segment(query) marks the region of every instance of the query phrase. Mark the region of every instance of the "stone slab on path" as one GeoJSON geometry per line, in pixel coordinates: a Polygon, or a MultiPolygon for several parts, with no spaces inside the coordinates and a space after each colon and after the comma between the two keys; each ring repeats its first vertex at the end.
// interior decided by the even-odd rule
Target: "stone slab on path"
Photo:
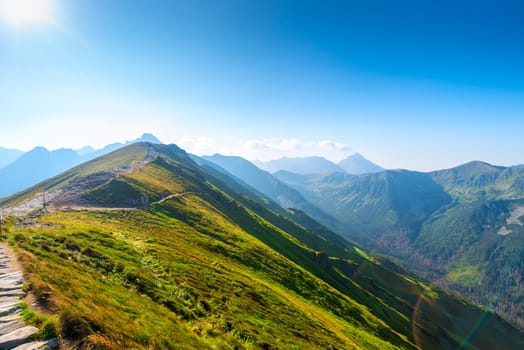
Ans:
{"type": "Polygon", "coordinates": [[[0,336],[3,335],[10,333],[15,330],[25,326],[25,324],[23,320],[19,319],[18,320],[14,320],[6,323],[0,323],[0,336]]]}
{"type": "Polygon", "coordinates": [[[0,291],[0,298],[5,297],[9,297],[16,296],[21,297],[25,296],[25,292],[21,289],[11,289],[13,290],[5,291],[0,291]]]}
{"type": "Polygon", "coordinates": [[[21,284],[11,283],[13,284],[9,284],[1,285],[0,288],[0,292],[3,292],[21,289],[24,286],[20,283],[21,284]]]}
{"type": "Polygon", "coordinates": [[[5,297],[0,297],[0,309],[2,309],[14,306],[20,303],[20,299],[19,297],[7,296],[5,297]]]}
{"type": "Polygon", "coordinates": [[[58,347],[58,341],[55,337],[46,341],[37,341],[24,344],[21,345],[11,350],[29,350],[50,349],[54,349],[58,347]]]}
{"type": "Polygon", "coordinates": [[[3,323],[10,322],[14,320],[21,319],[22,317],[19,313],[16,313],[5,316],[0,317],[0,324],[3,323]]]}
{"type": "Polygon", "coordinates": [[[16,347],[29,341],[31,336],[36,333],[37,333],[39,329],[33,326],[25,326],[15,330],[7,334],[0,336],[0,349],[12,349],[16,347]]]}
{"type": "Polygon", "coordinates": [[[16,305],[14,306],[0,309],[0,317],[6,316],[14,313],[23,309],[18,305],[16,305]]]}

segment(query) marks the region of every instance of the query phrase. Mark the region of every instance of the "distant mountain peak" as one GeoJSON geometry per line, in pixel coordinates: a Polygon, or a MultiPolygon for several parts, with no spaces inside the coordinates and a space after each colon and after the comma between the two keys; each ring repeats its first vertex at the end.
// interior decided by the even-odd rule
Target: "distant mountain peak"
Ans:
{"type": "Polygon", "coordinates": [[[487,162],[482,161],[478,160],[473,160],[462,165],[462,166],[477,167],[483,167],[499,169],[503,169],[504,167],[494,165],[487,162]]]}
{"type": "Polygon", "coordinates": [[[155,144],[163,144],[157,137],[150,133],[144,133],[143,135],[134,141],[131,142],[149,142],[155,144]]]}
{"type": "Polygon", "coordinates": [[[339,162],[338,165],[350,174],[358,175],[368,173],[375,173],[380,172],[385,169],[370,161],[364,157],[360,153],[356,153],[339,162]]]}
{"type": "Polygon", "coordinates": [[[37,146],[35,147],[28,152],[26,153],[33,153],[42,152],[46,152],[46,153],[50,151],[46,148],[42,146],[37,146]]]}
{"type": "Polygon", "coordinates": [[[77,154],[80,156],[84,156],[89,154],[95,152],[95,149],[91,146],[84,146],[81,148],[76,150],[77,154]]]}
{"type": "Polygon", "coordinates": [[[460,176],[464,176],[468,177],[486,173],[497,173],[507,168],[506,167],[493,165],[484,161],[474,160],[449,169],[439,170],[432,173],[441,173],[452,172],[460,176]]]}

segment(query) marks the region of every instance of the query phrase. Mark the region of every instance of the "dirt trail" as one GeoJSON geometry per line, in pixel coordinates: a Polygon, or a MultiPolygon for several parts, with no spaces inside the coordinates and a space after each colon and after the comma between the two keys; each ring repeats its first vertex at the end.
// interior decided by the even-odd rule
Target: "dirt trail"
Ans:
{"type": "Polygon", "coordinates": [[[58,348],[58,342],[56,338],[39,341],[33,341],[30,337],[40,330],[33,326],[26,325],[21,315],[22,307],[20,306],[21,298],[25,296],[23,289],[22,279],[23,275],[21,266],[13,253],[4,242],[0,246],[0,349],[32,350],[33,349],[54,349],[58,348]]]}
{"type": "Polygon", "coordinates": [[[181,193],[177,193],[169,195],[161,199],[158,203],[162,203],[170,199],[175,198],[176,198],[191,194],[201,194],[198,192],[185,192],[181,193]]]}

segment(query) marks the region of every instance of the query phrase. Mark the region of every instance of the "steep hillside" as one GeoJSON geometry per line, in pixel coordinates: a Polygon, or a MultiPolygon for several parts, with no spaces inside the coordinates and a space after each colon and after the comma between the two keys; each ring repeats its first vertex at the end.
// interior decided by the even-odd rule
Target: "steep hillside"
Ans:
{"type": "Polygon", "coordinates": [[[443,211],[424,224],[417,239],[412,243],[419,271],[424,269],[436,272],[434,276],[445,276],[441,281],[442,285],[458,291],[465,296],[482,304],[494,308],[502,314],[513,319],[522,327],[524,326],[524,290],[521,283],[524,277],[524,222],[521,218],[524,214],[524,201],[483,201],[458,205],[443,211]]]}
{"type": "Polygon", "coordinates": [[[296,189],[307,199],[320,208],[334,216],[343,225],[332,228],[367,248],[393,256],[417,272],[438,282],[487,307],[494,308],[524,328],[524,291],[519,283],[524,277],[522,265],[524,250],[523,222],[524,208],[524,171],[516,167],[508,168],[494,166],[481,162],[471,162],[455,168],[429,173],[421,173],[406,171],[388,171],[376,174],[357,176],[334,174],[327,176],[302,176],[285,173],[274,174],[280,179],[296,189]]]}
{"type": "Polygon", "coordinates": [[[268,172],[261,170],[253,164],[240,157],[217,155],[203,157],[201,158],[219,166],[232,176],[239,179],[246,184],[255,190],[266,196],[284,208],[291,208],[301,210],[307,213],[318,221],[323,224],[332,226],[336,225],[336,220],[329,216],[306,200],[303,197],[299,192],[279,180],[268,172]]]}
{"type": "Polygon", "coordinates": [[[22,207],[44,188],[55,195],[48,201],[48,212],[20,218],[7,234],[25,263],[32,292],[44,307],[58,315],[58,332],[81,348],[270,348],[337,349],[486,348],[511,349],[524,347],[524,336],[498,317],[428,285],[389,262],[371,257],[352,244],[332,241],[328,230],[313,222],[302,213],[291,211],[289,217],[295,216],[300,225],[264,205],[260,198],[243,187],[235,191],[235,179],[219,179],[192,162],[184,151],[173,145],[134,144],[75,168],[4,202],[4,208],[22,207]]]}

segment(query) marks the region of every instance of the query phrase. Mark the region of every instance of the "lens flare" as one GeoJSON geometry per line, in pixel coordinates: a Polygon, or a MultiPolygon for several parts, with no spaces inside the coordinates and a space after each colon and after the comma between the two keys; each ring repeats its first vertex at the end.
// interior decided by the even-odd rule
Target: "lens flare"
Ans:
{"type": "Polygon", "coordinates": [[[54,0],[0,0],[0,18],[13,27],[18,27],[28,25],[45,24],[49,24],[53,22],[54,4],[54,0]]]}

